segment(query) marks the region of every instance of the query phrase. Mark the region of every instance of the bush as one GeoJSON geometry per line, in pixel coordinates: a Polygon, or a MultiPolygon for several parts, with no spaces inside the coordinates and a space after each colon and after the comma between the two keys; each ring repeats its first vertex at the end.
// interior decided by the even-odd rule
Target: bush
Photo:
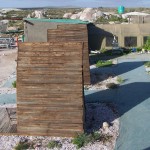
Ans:
{"type": "Polygon", "coordinates": [[[150,36],[149,36],[146,42],[143,47],[145,50],[150,50],[150,36]]]}
{"type": "Polygon", "coordinates": [[[84,133],[82,134],[80,134],[72,140],[72,143],[76,145],[78,149],[84,146],[89,142],[89,138],[88,134],[84,133]]]}
{"type": "Polygon", "coordinates": [[[13,87],[16,88],[16,82],[15,80],[12,84],[13,87]]]}
{"type": "Polygon", "coordinates": [[[113,65],[112,61],[104,61],[100,60],[96,63],[96,67],[108,67],[113,65]]]}
{"type": "Polygon", "coordinates": [[[147,67],[150,67],[150,61],[143,64],[147,67]]]}
{"type": "Polygon", "coordinates": [[[16,145],[14,149],[17,150],[24,150],[29,148],[30,146],[30,144],[28,143],[27,143],[22,142],[18,143],[17,147],[16,145]]]}
{"type": "Polygon", "coordinates": [[[142,51],[142,47],[137,47],[137,52],[141,52],[142,51]]]}
{"type": "Polygon", "coordinates": [[[54,141],[50,141],[47,146],[49,149],[60,148],[62,147],[62,144],[58,141],[52,140],[54,141]]]}
{"type": "Polygon", "coordinates": [[[121,77],[117,77],[117,82],[121,84],[122,83],[124,82],[124,79],[121,77]]]}
{"type": "Polygon", "coordinates": [[[89,143],[93,143],[97,141],[100,141],[105,142],[111,139],[111,136],[107,135],[104,135],[98,132],[94,132],[90,134],[84,133],[77,135],[77,137],[76,137],[72,140],[73,144],[75,144],[77,146],[77,150],[78,149],[85,146],[89,143]]]}

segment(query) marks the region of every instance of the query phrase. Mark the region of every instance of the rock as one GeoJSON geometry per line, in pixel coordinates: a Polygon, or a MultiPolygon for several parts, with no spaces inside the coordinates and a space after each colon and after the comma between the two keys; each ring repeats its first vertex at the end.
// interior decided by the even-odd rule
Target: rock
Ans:
{"type": "Polygon", "coordinates": [[[82,11],[76,14],[68,13],[64,14],[63,18],[78,19],[82,20],[83,21],[87,21],[92,22],[96,21],[96,20],[104,15],[101,11],[97,11],[96,9],[91,8],[87,8],[82,11]]]}
{"type": "Polygon", "coordinates": [[[63,15],[64,16],[62,17],[67,19],[71,17],[72,15],[72,13],[66,13],[63,15]]]}
{"type": "Polygon", "coordinates": [[[42,144],[38,142],[39,143],[36,143],[35,147],[39,147],[43,145],[42,144]]]}
{"type": "Polygon", "coordinates": [[[105,130],[108,130],[109,128],[109,124],[107,122],[103,122],[102,128],[105,130]]]}
{"type": "Polygon", "coordinates": [[[29,14],[28,13],[27,18],[31,18],[31,15],[29,14]]]}
{"type": "Polygon", "coordinates": [[[86,8],[82,13],[80,16],[80,20],[86,21],[93,22],[93,20],[95,19],[95,15],[93,19],[93,15],[95,12],[96,11],[92,8],[86,8]]]}
{"type": "Polygon", "coordinates": [[[96,13],[96,17],[100,18],[100,17],[104,16],[104,13],[100,11],[97,11],[96,13]]]}
{"type": "Polygon", "coordinates": [[[44,12],[39,10],[35,10],[31,15],[31,17],[37,18],[41,19],[39,18],[45,18],[43,16],[44,12]]]}
{"type": "Polygon", "coordinates": [[[79,19],[79,15],[78,14],[74,14],[69,18],[72,19],[79,19]]]}

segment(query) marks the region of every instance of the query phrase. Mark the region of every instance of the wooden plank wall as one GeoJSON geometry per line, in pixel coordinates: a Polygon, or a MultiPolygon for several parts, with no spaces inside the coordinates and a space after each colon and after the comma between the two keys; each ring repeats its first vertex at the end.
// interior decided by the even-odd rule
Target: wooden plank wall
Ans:
{"type": "Polygon", "coordinates": [[[66,41],[75,42],[84,42],[83,51],[83,69],[84,83],[85,85],[89,85],[90,83],[90,76],[89,59],[88,42],[88,38],[87,25],[79,24],[62,24],[57,26],[57,29],[49,29],[48,32],[48,42],[57,42],[61,41],[68,42],[66,41]]]}
{"type": "Polygon", "coordinates": [[[83,128],[84,118],[83,113],[84,109],[83,96],[83,70],[82,66],[83,56],[83,43],[79,42],[69,42],[65,43],[59,42],[60,43],[51,42],[49,43],[19,43],[18,57],[17,66],[17,129],[18,133],[28,135],[53,136],[68,136],[66,137],[74,136],[78,133],[83,132],[83,128]]]}

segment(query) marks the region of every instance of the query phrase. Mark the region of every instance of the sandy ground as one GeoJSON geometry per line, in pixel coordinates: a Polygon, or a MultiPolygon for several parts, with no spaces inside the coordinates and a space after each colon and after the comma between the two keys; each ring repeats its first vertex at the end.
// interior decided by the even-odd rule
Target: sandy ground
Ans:
{"type": "Polygon", "coordinates": [[[16,61],[15,61],[17,58],[17,49],[0,49],[0,86],[10,78],[11,78],[12,75],[16,73],[16,61]]]}

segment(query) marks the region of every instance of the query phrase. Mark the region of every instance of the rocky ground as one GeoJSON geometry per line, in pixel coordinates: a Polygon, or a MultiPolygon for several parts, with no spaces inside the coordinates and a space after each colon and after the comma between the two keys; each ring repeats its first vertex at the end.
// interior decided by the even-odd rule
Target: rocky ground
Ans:
{"type": "Polygon", "coordinates": [[[117,78],[118,77],[114,75],[116,74],[110,73],[101,72],[99,73],[91,73],[91,85],[86,86],[84,87],[88,90],[104,90],[108,89],[107,84],[109,83],[113,83],[118,84],[117,78]]]}
{"type": "MultiPolygon", "coordinates": [[[[87,144],[86,146],[81,148],[81,150],[110,150],[114,149],[115,143],[118,136],[119,124],[118,116],[114,110],[113,105],[109,105],[103,104],[94,103],[92,104],[86,104],[86,131],[89,132],[93,131],[97,131],[105,136],[110,136],[110,139],[106,139],[106,141],[95,141],[97,142],[87,144]],[[106,122],[108,123],[108,127],[107,128],[105,127],[104,129],[104,122],[106,122]]],[[[76,144],[75,146],[72,142],[72,138],[49,137],[36,136],[0,136],[0,150],[13,150],[13,149],[18,143],[25,142],[30,144],[33,147],[28,149],[43,150],[48,150],[48,143],[51,141],[56,141],[61,144],[60,150],[76,150],[76,144]]]]}
{"type": "MultiPolygon", "coordinates": [[[[93,104],[86,104],[86,131],[89,132],[93,131],[93,130],[105,135],[110,135],[111,137],[110,139],[102,142],[103,141],[98,141],[94,143],[89,143],[84,147],[80,149],[84,150],[112,150],[114,147],[116,139],[118,135],[119,125],[119,121],[118,116],[115,110],[114,105],[110,104],[109,105],[96,103],[91,103],[93,104]],[[108,127],[104,129],[103,123],[107,121],[108,127]]],[[[0,135],[0,150],[13,150],[16,145],[21,142],[32,143],[32,148],[29,149],[42,150],[48,150],[48,143],[53,140],[58,141],[61,145],[61,150],[75,150],[77,149],[75,145],[71,143],[72,139],[70,138],[51,137],[29,136],[16,136],[14,135],[10,136],[6,136],[2,135],[1,137],[0,135]]],[[[12,94],[16,92],[17,91],[13,88],[2,87],[5,83],[16,76],[15,74],[16,70],[16,64],[17,50],[0,50],[0,68],[1,72],[0,77],[0,94],[12,94]]],[[[112,82],[116,82],[116,78],[114,74],[100,73],[98,74],[92,74],[92,85],[90,85],[89,89],[98,89],[105,90],[106,88],[106,83],[112,82]]],[[[9,104],[5,105],[0,105],[0,107],[12,108],[16,108],[16,104],[9,104]]]]}

